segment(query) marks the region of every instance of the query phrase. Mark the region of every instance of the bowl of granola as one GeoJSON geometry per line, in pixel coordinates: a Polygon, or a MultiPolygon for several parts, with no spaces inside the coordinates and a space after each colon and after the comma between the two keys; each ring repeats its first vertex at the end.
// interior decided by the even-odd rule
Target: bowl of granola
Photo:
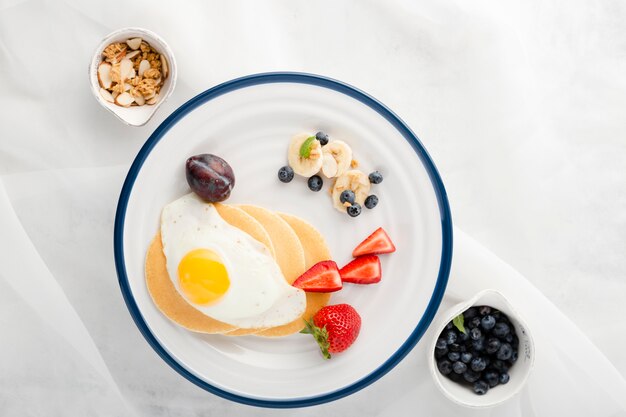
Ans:
{"type": "Polygon", "coordinates": [[[147,123],[162,103],[170,96],[174,89],[177,75],[176,64],[172,51],[163,39],[151,31],[140,28],[122,28],[106,36],[96,48],[89,67],[89,75],[92,92],[98,102],[123,122],[131,126],[141,126],[147,123]]]}

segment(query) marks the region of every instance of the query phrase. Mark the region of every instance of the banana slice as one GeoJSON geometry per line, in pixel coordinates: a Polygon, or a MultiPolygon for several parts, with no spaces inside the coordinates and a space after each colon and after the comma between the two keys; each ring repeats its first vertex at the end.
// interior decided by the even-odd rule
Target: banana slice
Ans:
{"type": "MultiPolygon", "coordinates": [[[[337,175],[338,167],[337,163],[334,157],[329,153],[323,153],[323,157],[322,172],[327,178],[333,178],[337,175]]],[[[322,146],[322,151],[324,148],[322,146]]]]}
{"type": "Polygon", "coordinates": [[[369,194],[371,185],[368,176],[360,170],[349,170],[337,178],[333,186],[331,195],[334,207],[341,212],[345,212],[346,208],[340,200],[340,196],[343,191],[349,189],[355,193],[355,202],[363,205],[365,200],[369,194]]]}
{"type": "Polygon", "coordinates": [[[318,173],[322,167],[323,162],[322,153],[322,148],[318,140],[313,140],[308,158],[302,157],[300,154],[300,150],[303,144],[311,135],[304,133],[293,136],[288,149],[288,160],[289,164],[296,174],[306,177],[310,177],[318,173]]]}
{"type": "Polygon", "coordinates": [[[352,150],[345,142],[338,140],[330,141],[330,142],[321,149],[325,158],[327,155],[335,160],[337,168],[333,175],[334,166],[329,163],[328,175],[323,169],[323,174],[329,178],[338,177],[344,174],[350,167],[352,160],[352,150]]]}

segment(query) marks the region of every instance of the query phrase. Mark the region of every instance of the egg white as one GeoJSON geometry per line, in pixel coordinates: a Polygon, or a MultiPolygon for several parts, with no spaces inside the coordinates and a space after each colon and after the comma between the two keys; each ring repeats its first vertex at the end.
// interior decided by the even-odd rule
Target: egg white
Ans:
{"type": "Polygon", "coordinates": [[[190,193],[165,206],[161,216],[161,236],[168,274],[179,294],[196,309],[209,317],[240,328],[258,328],[279,326],[290,322],[302,315],[306,307],[305,293],[300,289],[293,287],[286,282],[280,268],[266,247],[246,233],[223,220],[213,205],[203,201],[194,194],[190,193]],[[190,301],[181,289],[178,277],[178,265],[185,255],[192,250],[202,248],[210,249],[219,255],[227,271],[230,281],[230,287],[223,297],[209,305],[198,305],[190,301]]]}

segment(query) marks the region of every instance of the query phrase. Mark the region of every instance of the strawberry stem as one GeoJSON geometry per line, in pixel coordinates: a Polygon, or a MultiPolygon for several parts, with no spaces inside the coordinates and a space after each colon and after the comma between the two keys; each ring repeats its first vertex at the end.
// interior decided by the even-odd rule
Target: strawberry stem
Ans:
{"type": "Polygon", "coordinates": [[[326,327],[320,328],[316,326],[311,322],[304,320],[305,324],[305,328],[299,333],[307,334],[311,334],[319,345],[321,353],[325,359],[329,359],[332,357],[328,351],[330,345],[328,339],[329,335],[326,327]]]}

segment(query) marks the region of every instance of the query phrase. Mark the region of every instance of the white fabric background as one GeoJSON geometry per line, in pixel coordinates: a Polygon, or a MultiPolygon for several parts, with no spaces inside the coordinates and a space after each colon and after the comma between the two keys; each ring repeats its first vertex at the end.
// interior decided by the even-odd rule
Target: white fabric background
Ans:
{"type": "Polygon", "coordinates": [[[428,415],[625,415],[626,333],[622,300],[626,294],[626,7],[624,1],[362,1],[92,1],[0,0],[0,332],[0,414],[4,416],[144,416],[320,414],[405,415],[417,409],[428,415]],[[360,87],[392,108],[416,131],[436,162],[448,190],[455,224],[526,276],[522,278],[457,229],[451,291],[469,295],[485,286],[498,287],[527,305],[526,318],[543,343],[532,378],[521,396],[497,409],[471,412],[449,404],[434,388],[424,368],[425,354],[419,347],[394,371],[366,390],[332,404],[289,412],[256,409],[223,401],[183,380],[154,354],[132,323],[119,292],[112,257],[112,227],[115,205],[127,169],[144,140],[173,109],[204,89],[237,76],[272,70],[305,71],[327,75],[360,87]],[[147,127],[126,128],[91,98],[85,71],[94,47],[105,34],[123,26],[141,26],[156,31],[168,41],[178,60],[179,77],[176,91],[147,127]],[[596,349],[574,326],[578,326],[600,350],[596,349]],[[536,286],[547,298],[529,286],[526,279],[536,286]]]}

